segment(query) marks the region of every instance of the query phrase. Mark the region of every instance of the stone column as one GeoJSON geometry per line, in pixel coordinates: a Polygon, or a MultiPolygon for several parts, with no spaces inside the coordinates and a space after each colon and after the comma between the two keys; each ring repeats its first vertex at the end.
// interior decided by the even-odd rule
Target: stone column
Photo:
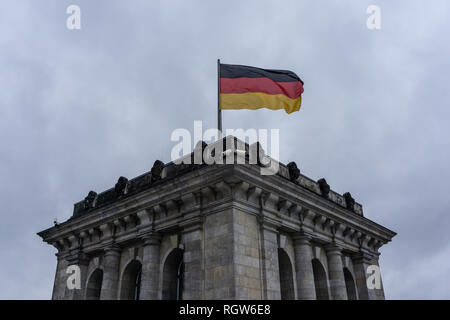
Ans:
{"type": "Polygon", "coordinates": [[[328,263],[329,285],[330,283],[331,299],[334,300],[348,300],[347,294],[344,274],[343,269],[341,248],[334,244],[331,244],[325,247],[327,255],[328,263]]]}
{"type": "Polygon", "coordinates": [[[203,254],[203,245],[202,241],[203,237],[202,224],[195,224],[188,226],[184,226],[183,235],[184,253],[183,251],[184,274],[182,300],[194,300],[203,299],[204,289],[204,277],[203,254]]]}
{"type": "MultiPolygon", "coordinates": [[[[79,267],[80,272],[79,277],[80,275],[80,289],[70,289],[66,286],[64,299],[69,300],[83,300],[84,298],[86,287],[85,289],[87,278],[87,272],[89,261],[88,257],[82,252],[77,252],[76,254],[72,255],[67,258],[68,262],[68,267],[74,265],[79,267]]],[[[70,274],[66,274],[66,283],[70,274]]]]}
{"type": "Polygon", "coordinates": [[[52,300],[59,300],[64,298],[64,294],[66,286],[67,275],[66,274],[67,265],[67,261],[63,258],[61,253],[56,253],[58,254],[55,254],[57,258],[57,264],[55,276],[52,296],[52,300]]]}
{"type": "Polygon", "coordinates": [[[143,258],[141,283],[140,300],[154,300],[158,299],[158,287],[160,264],[160,251],[161,237],[159,234],[154,233],[144,236],[143,258]]]}
{"type": "Polygon", "coordinates": [[[119,273],[120,265],[121,249],[117,246],[113,245],[105,249],[104,260],[104,265],[102,285],[100,299],[103,300],[114,300],[118,299],[118,295],[119,273]]]}
{"type": "Polygon", "coordinates": [[[277,231],[269,226],[263,224],[261,227],[261,263],[263,283],[263,298],[270,300],[281,300],[280,281],[279,271],[278,250],[277,231]]]}
{"type": "Polygon", "coordinates": [[[300,300],[315,300],[316,296],[312,263],[312,250],[310,241],[311,237],[305,234],[301,233],[294,237],[295,266],[296,273],[297,289],[298,293],[297,298],[300,300]]]}
{"type": "Polygon", "coordinates": [[[384,299],[383,286],[379,289],[369,289],[367,285],[368,274],[367,273],[367,269],[370,265],[374,265],[379,266],[375,258],[367,253],[363,252],[359,252],[352,257],[355,278],[356,286],[358,291],[358,295],[360,300],[371,300],[384,299]]]}
{"type": "MultiPolygon", "coordinates": [[[[380,289],[375,289],[375,293],[378,300],[385,300],[385,297],[383,283],[381,275],[381,270],[379,274],[380,278],[380,289]]],[[[377,253],[375,257],[373,259],[373,264],[377,266],[379,269],[379,257],[380,253],[377,253]]]]}

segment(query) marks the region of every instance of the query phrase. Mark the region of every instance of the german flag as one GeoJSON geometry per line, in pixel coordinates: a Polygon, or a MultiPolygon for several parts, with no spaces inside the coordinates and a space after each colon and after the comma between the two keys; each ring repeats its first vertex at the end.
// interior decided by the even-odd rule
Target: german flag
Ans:
{"type": "Polygon", "coordinates": [[[284,109],[288,114],[299,110],[301,105],[301,95],[304,91],[303,86],[303,82],[293,71],[263,69],[254,67],[238,65],[220,64],[220,109],[253,109],[266,108],[274,110],[284,109]]]}

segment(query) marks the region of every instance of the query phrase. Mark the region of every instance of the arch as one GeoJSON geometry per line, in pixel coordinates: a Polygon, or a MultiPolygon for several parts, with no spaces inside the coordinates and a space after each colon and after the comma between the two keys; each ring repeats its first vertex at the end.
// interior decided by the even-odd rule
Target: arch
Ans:
{"type": "Polygon", "coordinates": [[[127,265],[124,270],[122,274],[121,281],[121,287],[120,300],[139,300],[140,294],[142,265],[140,261],[133,259],[127,265]]]}
{"type": "Polygon", "coordinates": [[[102,284],[103,278],[103,270],[99,268],[96,268],[90,275],[87,281],[86,290],[86,294],[85,299],[88,300],[99,300],[100,298],[102,284]]]}
{"type": "Polygon", "coordinates": [[[294,300],[295,298],[294,282],[293,275],[293,270],[291,261],[289,256],[285,250],[279,247],[278,252],[279,271],[280,281],[280,291],[282,300],[294,300]]]}
{"type": "Polygon", "coordinates": [[[168,254],[165,260],[163,268],[162,277],[163,275],[162,284],[162,300],[182,300],[183,282],[184,269],[183,256],[183,252],[181,249],[175,248],[168,254]]]}
{"type": "Polygon", "coordinates": [[[348,300],[357,300],[356,285],[353,277],[351,273],[348,268],[344,267],[343,269],[346,288],[347,292],[348,300]]]}
{"type": "Polygon", "coordinates": [[[317,300],[329,300],[329,296],[327,280],[327,276],[324,268],[320,261],[317,259],[313,259],[312,262],[314,278],[315,287],[317,300]]]}

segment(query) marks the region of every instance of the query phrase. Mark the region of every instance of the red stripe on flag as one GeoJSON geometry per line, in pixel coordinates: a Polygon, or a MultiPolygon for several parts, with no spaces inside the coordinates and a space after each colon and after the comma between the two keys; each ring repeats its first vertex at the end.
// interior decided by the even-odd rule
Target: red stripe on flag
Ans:
{"type": "Polygon", "coordinates": [[[292,99],[298,98],[304,91],[302,83],[300,81],[288,82],[277,82],[265,77],[251,78],[242,77],[240,78],[220,78],[220,93],[239,93],[256,92],[260,92],[268,94],[282,94],[292,99]]]}

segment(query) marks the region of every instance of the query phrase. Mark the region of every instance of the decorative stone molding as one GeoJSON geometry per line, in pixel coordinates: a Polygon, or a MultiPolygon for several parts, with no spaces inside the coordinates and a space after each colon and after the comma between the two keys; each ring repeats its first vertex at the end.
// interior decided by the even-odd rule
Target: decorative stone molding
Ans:
{"type": "Polygon", "coordinates": [[[293,218],[301,220],[300,219],[299,214],[300,214],[303,208],[300,206],[294,203],[292,203],[290,207],[288,209],[289,217],[293,217],[293,218]]]}
{"type": "Polygon", "coordinates": [[[290,200],[280,199],[277,204],[277,209],[280,213],[284,213],[292,206],[292,202],[288,201],[290,200]]]}
{"type": "Polygon", "coordinates": [[[259,200],[261,196],[262,190],[261,188],[254,186],[251,187],[247,189],[249,190],[247,191],[246,196],[247,201],[254,203],[259,205],[259,200]]]}
{"type": "MultiPolygon", "coordinates": [[[[329,218],[326,218],[322,225],[322,229],[325,230],[328,228],[332,228],[334,224],[334,221],[329,218]]],[[[331,233],[333,233],[332,230],[331,233]]]]}
{"type": "Polygon", "coordinates": [[[300,210],[299,215],[299,219],[301,223],[302,226],[307,220],[308,219],[312,219],[315,215],[312,211],[304,207],[301,207],[300,210]]]}
{"type": "Polygon", "coordinates": [[[223,198],[227,196],[231,196],[232,192],[232,188],[229,184],[224,181],[220,181],[222,182],[216,183],[214,187],[216,194],[216,199],[223,198]]]}
{"type": "Polygon", "coordinates": [[[317,213],[316,214],[313,220],[313,222],[314,227],[315,227],[319,226],[323,231],[323,228],[324,224],[327,219],[326,217],[317,213]]]}
{"type": "Polygon", "coordinates": [[[155,220],[158,220],[166,218],[168,216],[167,212],[167,208],[165,204],[164,203],[160,203],[154,206],[153,205],[153,210],[155,214],[155,220]]]}
{"type": "Polygon", "coordinates": [[[101,232],[101,238],[106,239],[112,238],[114,234],[115,229],[113,224],[111,223],[106,223],[101,225],[100,224],[99,228],[101,232]]]}
{"type": "Polygon", "coordinates": [[[211,186],[208,186],[201,189],[202,200],[206,203],[204,203],[205,205],[215,201],[217,200],[217,193],[215,189],[211,186]]]}
{"type": "MultiPolygon", "coordinates": [[[[256,283],[261,273],[255,269],[264,266],[268,276],[277,269],[267,261],[257,261],[265,258],[262,251],[278,256],[277,249],[286,246],[295,252],[295,264],[302,264],[303,272],[309,272],[310,268],[302,262],[304,258],[312,256],[311,240],[317,247],[329,243],[335,243],[345,250],[345,255],[360,251],[376,256],[379,248],[393,237],[395,233],[363,217],[361,206],[353,201],[354,214],[346,208],[352,201],[326,188],[326,182],[316,182],[296,172],[294,165],[281,166],[278,175],[261,176],[259,167],[255,165],[177,165],[173,163],[164,164],[156,162],[151,171],[131,180],[120,179],[115,187],[100,193],[94,198],[85,199],[75,204],[73,217],[67,221],[39,233],[44,240],[56,247],[62,260],[80,251],[95,258],[101,256],[104,249],[113,245],[123,247],[125,260],[130,246],[135,256],[138,250],[141,257],[157,256],[156,248],[144,250],[147,244],[158,244],[158,237],[163,237],[162,247],[167,248],[167,237],[179,236],[177,247],[181,244],[186,248],[185,256],[195,262],[189,269],[203,279],[203,273],[198,273],[199,267],[211,263],[209,272],[212,277],[217,267],[223,275],[223,265],[214,263],[227,263],[233,260],[229,257],[217,257],[215,261],[202,260],[215,255],[215,247],[223,245],[231,254],[235,251],[227,244],[232,242],[235,235],[241,246],[240,252],[248,251],[252,256],[252,260],[242,257],[240,261],[252,270],[239,270],[244,274],[249,271],[255,278],[250,280],[256,283]],[[257,241],[268,241],[273,242],[266,247],[257,241]],[[237,216],[242,225],[233,225],[237,216]],[[155,232],[159,235],[151,239],[147,237],[155,232]],[[85,205],[86,201],[93,205],[89,210],[85,205]],[[216,241],[212,246],[210,238],[216,241]]],[[[305,287],[299,281],[304,280],[311,285],[310,275],[304,279],[296,279],[298,297],[311,298],[314,294],[309,291],[315,285],[305,287]]],[[[274,279],[265,279],[267,292],[261,293],[260,297],[279,296],[273,283],[274,279]]],[[[297,273],[297,265],[292,265],[298,277],[303,277],[302,273],[297,273]]],[[[203,297],[215,297],[213,291],[203,297]]],[[[115,278],[114,272],[110,272],[111,279],[115,278]]],[[[224,285],[233,281],[223,280],[224,285]]],[[[240,296],[249,298],[241,291],[240,296]]],[[[115,256],[111,263],[117,263],[115,256]]]]}
{"type": "Polygon", "coordinates": [[[113,223],[115,227],[115,233],[119,233],[126,230],[126,225],[125,221],[121,218],[115,219],[113,223]]]}
{"type": "Polygon", "coordinates": [[[279,200],[279,196],[277,194],[270,192],[263,192],[261,195],[263,209],[267,210],[278,211],[277,205],[279,200]]]}
{"type": "Polygon", "coordinates": [[[90,258],[87,254],[80,250],[76,250],[76,251],[65,257],[67,258],[65,258],[69,263],[69,265],[83,265],[87,266],[89,264],[90,258]]]}

